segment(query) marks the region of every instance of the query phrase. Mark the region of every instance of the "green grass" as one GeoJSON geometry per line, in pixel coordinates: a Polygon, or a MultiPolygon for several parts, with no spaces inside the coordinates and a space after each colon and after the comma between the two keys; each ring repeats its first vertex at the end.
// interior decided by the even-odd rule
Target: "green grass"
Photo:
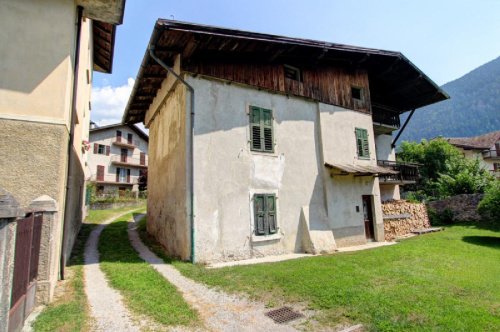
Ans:
{"type": "Polygon", "coordinates": [[[64,295],[47,306],[37,318],[33,325],[34,331],[84,331],[88,330],[89,315],[86,296],[84,291],[83,274],[83,262],[84,244],[93,226],[84,224],[81,229],[75,244],[70,261],[69,265],[66,269],[67,279],[67,284],[64,295]]]}
{"type": "Polygon", "coordinates": [[[406,240],[397,245],[364,251],[300,259],[276,263],[232,267],[220,269],[206,269],[202,266],[174,261],[173,263],[185,276],[212,286],[218,287],[230,292],[244,292],[257,299],[273,304],[280,304],[292,301],[299,301],[318,311],[316,318],[321,324],[328,327],[348,323],[363,323],[368,330],[389,331],[420,330],[473,331],[491,331],[500,329],[500,232],[492,230],[480,229],[473,226],[452,226],[443,231],[406,240]]]}
{"type": "Polygon", "coordinates": [[[139,204],[137,207],[131,206],[124,207],[116,209],[102,210],[89,210],[88,215],[85,221],[87,223],[94,224],[98,224],[121,213],[123,213],[134,209],[145,208],[144,204],[139,204]]]}
{"type": "MultiPolygon", "coordinates": [[[[84,290],[83,272],[84,256],[84,246],[89,235],[94,225],[102,222],[114,216],[128,211],[134,209],[134,207],[123,207],[123,208],[108,210],[90,210],[86,222],[82,226],[72,252],[69,264],[66,268],[66,282],[64,294],[46,307],[33,324],[34,331],[58,331],[62,332],[71,331],[85,331],[89,330],[89,316],[87,299],[84,290]]],[[[141,209],[141,206],[136,207],[141,209]]]]}
{"type": "Polygon", "coordinates": [[[112,287],[120,291],[130,309],[136,314],[148,316],[157,322],[164,325],[189,325],[194,326],[198,324],[199,320],[195,311],[190,308],[174,286],[169,283],[154,269],[140,258],[129,242],[127,231],[127,226],[132,217],[132,213],[119,218],[104,229],[100,237],[99,246],[101,268],[106,275],[112,287]]]}

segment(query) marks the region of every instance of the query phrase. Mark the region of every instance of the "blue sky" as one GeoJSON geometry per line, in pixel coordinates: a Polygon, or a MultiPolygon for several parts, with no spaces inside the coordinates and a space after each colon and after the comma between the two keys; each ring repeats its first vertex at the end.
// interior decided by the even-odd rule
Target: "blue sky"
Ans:
{"type": "Polygon", "coordinates": [[[124,21],[117,31],[113,69],[113,73],[107,75],[96,73],[94,77],[93,106],[92,119],[103,125],[120,121],[133,81],[136,76],[157,18],[164,18],[252,31],[397,51],[401,52],[438,84],[443,84],[458,78],[477,67],[500,56],[500,0],[330,0],[289,1],[279,0],[254,0],[250,1],[228,0],[127,0],[124,21]]]}

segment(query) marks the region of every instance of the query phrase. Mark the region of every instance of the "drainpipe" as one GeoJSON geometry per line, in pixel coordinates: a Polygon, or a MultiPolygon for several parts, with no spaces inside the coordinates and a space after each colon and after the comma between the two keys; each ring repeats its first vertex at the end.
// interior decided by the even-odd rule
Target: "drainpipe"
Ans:
{"type": "Polygon", "coordinates": [[[195,97],[194,88],[189,84],[172,69],[168,66],[160,59],[155,55],[154,50],[155,49],[154,45],[150,45],[149,50],[149,54],[156,62],[170,73],[188,89],[190,93],[190,123],[191,121],[190,129],[189,152],[188,170],[189,174],[189,197],[190,203],[189,210],[190,226],[191,248],[190,259],[192,263],[195,263],[195,249],[194,242],[195,238],[194,225],[194,172],[193,168],[194,160],[193,145],[194,137],[194,133],[195,97]]]}
{"type": "Polygon", "coordinates": [[[73,152],[75,123],[77,108],[77,97],[79,64],[81,31],[83,12],[83,7],[78,5],[77,10],[76,37],[75,52],[74,73],[72,95],[72,107],[71,112],[69,133],[68,152],[67,150],[68,157],[66,185],[63,231],[62,238],[61,254],[60,261],[60,279],[65,280],[65,265],[66,259],[65,250],[68,228],[71,219],[70,216],[70,212],[71,208],[68,199],[73,185],[72,176],[73,178],[72,166],[74,162],[73,152]]]}
{"type": "Polygon", "coordinates": [[[413,115],[415,111],[415,109],[413,109],[410,113],[408,117],[402,127],[399,131],[397,135],[391,144],[391,148],[395,148],[397,140],[398,140],[400,136],[403,132],[409,121],[413,115]]]}

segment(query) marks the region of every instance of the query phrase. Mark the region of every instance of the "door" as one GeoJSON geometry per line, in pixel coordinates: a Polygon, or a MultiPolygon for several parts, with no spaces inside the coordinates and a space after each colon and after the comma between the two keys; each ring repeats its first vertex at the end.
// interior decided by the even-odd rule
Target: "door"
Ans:
{"type": "Polygon", "coordinates": [[[127,158],[128,150],[126,149],[121,149],[121,159],[120,161],[125,163],[127,162],[127,158]]]}
{"type": "Polygon", "coordinates": [[[365,231],[366,239],[369,240],[374,240],[374,228],[373,224],[372,203],[372,196],[370,195],[364,195],[362,196],[363,206],[363,214],[365,231]]]}

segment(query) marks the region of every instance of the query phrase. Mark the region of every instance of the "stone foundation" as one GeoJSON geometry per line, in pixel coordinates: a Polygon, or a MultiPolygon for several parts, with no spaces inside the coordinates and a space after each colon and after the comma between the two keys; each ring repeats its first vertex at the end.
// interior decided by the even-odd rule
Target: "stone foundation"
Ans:
{"type": "Polygon", "coordinates": [[[411,203],[404,200],[400,200],[396,201],[389,201],[382,204],[382,208],[384,219],[385,241],[391,241],[398,237],[404,236],[411,233],[412,230],[416,229],[427,228],[431,226],[429,220],[426,206],[422,203],[411,203]]]}

